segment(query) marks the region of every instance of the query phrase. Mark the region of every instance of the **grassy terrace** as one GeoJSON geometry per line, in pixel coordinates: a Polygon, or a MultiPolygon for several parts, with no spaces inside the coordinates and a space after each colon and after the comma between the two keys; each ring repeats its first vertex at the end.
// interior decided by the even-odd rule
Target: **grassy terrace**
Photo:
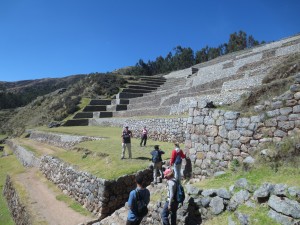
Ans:
{"type": "MultiPolygon", "coordinates": [[[[1,191],[0,198],[0,224],[10,225],[14,225],[14,221],[12,219],[9,211],[7,205],[7,203],[2,194],[2,192],[7,174],[9,174],[14,180],[14,175],[19,174],[17,173],[22,173],[24,170],[23,166],[20,164],[14,155],[8,155],[10,156],[0,158],[0,187],[1,191]]],[[[18,193],[22,193],[21,194],[25,191],[19,186],[16,186],[17,190],[18,188],[18,193]]],[[[9,147],[5,146],[6,150],[7,151],[8,151],[7,148],[9,147]]],[[[22,198],[25,196],[20,196],[22,200],[22,198]]],[[[11,152],[7,152],[9,153],[11,153],[11,152]]]]}
{"type": "MultiPolygon", "coordinates": [[[[52,128],[40,127],[38,130],[49,132],[53,132],[77,135],[103,137],[107,138],[105,140],[82,142],[74,147],[91,150],[89,151],[93,152],[85,157],[84,152],[82,151],[68,151],[52,146],[46,146],[52,151],[51,155],[55,156],[75,166],[76,169],[89,172],[99,177],[107,179],[114,179],[126,174],[131,174],[137,171],[145,168],[149,165],[151,157],[150,153],[153,149],[154,145],[158,144],[166,153],[163,157],[163,159],[169,159],[173,148],[173,143],[168,143],[148,140],[146,147],[140,147],[139,144],[140,141],[139,134],[132,134],[138,138],[132,138],[132,153],[133,159],[127,159],[128,155],[126,151],[124,160],[121,160],[121,134],[122,130],[121,128],[107,127],[98,127],[92,126],[90,127],[64,127],[52,128]]],[[[40,151],[41,147],[45,146],[27,139],[19,140],[21,145],[39,155],[44,155],[40,151]]]]}

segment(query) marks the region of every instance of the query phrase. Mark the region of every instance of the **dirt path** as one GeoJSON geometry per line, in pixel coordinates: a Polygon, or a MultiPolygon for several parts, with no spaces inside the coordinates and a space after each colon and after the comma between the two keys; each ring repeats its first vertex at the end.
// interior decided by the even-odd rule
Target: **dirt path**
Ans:
{"type": "Polygon", "coordinates": [[[40,221],[41,224],[58,225],[75,225],[96,219],[92,218],[86,217],[76,212],[70,208],[63,202],[57,200],[54,192],[48,188],[46,184],[40,180],[36,173],[37,169],[35,168],[29,168],[26,172],[19,175],[17,179],[23,186],[26,190],[29,196],[29,201],[30,205],[29,207],[35,216],[36,220],[40,221]]]}

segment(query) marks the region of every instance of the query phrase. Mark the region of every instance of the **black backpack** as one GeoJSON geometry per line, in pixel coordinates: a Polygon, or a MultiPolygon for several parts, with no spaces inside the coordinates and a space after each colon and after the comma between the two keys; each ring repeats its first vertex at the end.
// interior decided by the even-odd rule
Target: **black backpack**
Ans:
{"type": "Polygon", "coordinates": [[[142,198],[141,199],[140,192],[137,190],[135,190],[136,194],[137,206],[137,214],[136,216],[141,218],[142,217],[146,216],[148,212],[148,209],[146,204],[142,198]]]}

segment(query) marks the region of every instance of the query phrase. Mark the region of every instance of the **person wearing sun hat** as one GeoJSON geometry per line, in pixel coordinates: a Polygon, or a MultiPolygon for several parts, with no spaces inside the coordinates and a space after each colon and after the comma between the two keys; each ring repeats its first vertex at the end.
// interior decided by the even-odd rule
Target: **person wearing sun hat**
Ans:
{"type": "Polygon", "coordinates": [[[174,177],[174,173],[172,169],[169,168],[164,171],[164,176],[166,180],[167,178],[167,190],[168,194],[167,195],[167,199],[164,206],[161,214],[161,218],[163,223],[163,225],[176,225],[176,224],[178,205],[177,201],[175,201],[175,194],[177,190],[175,189],[177,188],[176,183],[177,183],[174,177]],[[168,218],[171,213],[171,223],[169,222],[169,218],[168,218]]]}

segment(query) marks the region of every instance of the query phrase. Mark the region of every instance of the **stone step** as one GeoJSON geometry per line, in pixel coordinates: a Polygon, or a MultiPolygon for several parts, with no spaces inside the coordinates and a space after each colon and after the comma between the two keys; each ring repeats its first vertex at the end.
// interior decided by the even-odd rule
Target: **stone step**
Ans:
{"type": "Polygon", "coordinates": [[[113,117],[113,112],[100,112],[99,117],[100,118],[108,118],[113,117]]]}
{"type": "Polygon", "coordinates": [[[86,106],[83,110],[85,112],[89,112],[102,111],[106,111],[106,106],[104,105],[105,106],[101,105],[90,105],[86,106]]]}
{"type": "Polygon", "coordinates": [[[122,93],[148,93],[152,92],[152,90],[138,89],[124,88],[122,91],[122,93]]]}
{"type": "Polygon", "coordinates": [[[152,87],[140,85],[130,85],[126,88],[135,89],[149,90],[153,91],[157,89],[157,87],[152,87]]]}
{"type": "MultiPolygon", "coordinates": [[[[148,84],[161,85],[165,83],[163,80],[163,82],[155,81],[151,81],[143,80],[143,83],[148,84]]],[[[142,83],[142,82],[141,81],[141,83],[142,83]]]]}
{"type": "Polygon", "coordinates": [[[170,114],[171,106],[165,106],[167,107],[162,107],[146,108],[131,110],[123,111],[113,112],[113,116],[116,117],[125,117],[140,116],[151,115],[149,116],[164,115],[168,115],[170,114]]]}
{"type": "Polygon", "coordinates": [[[112,104],[112,100],[107,100],[109,99],[105,100],[107,99],[95,99],[91,100],[89,105],[111,105],[112,104]]]}
{"type": "Polygon", "coordinates": [[[179,94],[172,96],[168,96],[164,98],[161,99],[161,105],[164,106],[169,106],[174,104],[178,104],[180,101],[180,99],[190,97],[198,96],[198,97],[207,95],[218,94],[221,92],[221,88],[217,88],[215,89],[211,89],[203,91],[197,92],[192,92],[183,94],[179,94]]]}
{"type": "Polygon", "coordinates": [[[124,93],[122,92],[116,95],[117,100],[118,99],[129,99],[133,98],[142,97],[143,95],[144,94],[136,93],[124,93]]]}
{"type": "Polygon", "coordinates": [[[165,81],[168,80],[164,77],[155,77],[157,78],[153,77],[147,77],[143,76],[139,78],[141,79],[140,80],[156,81],[165,81]]]}
{"type": "Polygon", "coordinates": [[[80,112],[76,114],[75,114],[73,118],[75,119],[88,118],[93,118],[93,112],[80,112]]]}
{"type": "Polygon", "coordinates": [[[89,120],[87,119],[71,119],[73,120],[69,120],[64,123],[63,126],[88,126],[89,122],[89,120]]]}
{"type": "Polygon", "coordinates": [[[132,110],[148,107],[152,108],[153,107],[159,107],[160,103],[160,99],[153,99],[155,100],[145,102],[141,102],[133,104],[129,104],[127,107],[127,110],[132,110]]]}
{"type": "Polygon", "coordinates": [[[161,86],[160,84],[147,83],[143,82],[128,82],[128,85],[139,85],[148,87],[157,88],[161,86]]]}
{"type": "Polygon", "coordinates": [[[127,105],[116,105],[116,111],[122,111],[127,110],[127,105]]]}

